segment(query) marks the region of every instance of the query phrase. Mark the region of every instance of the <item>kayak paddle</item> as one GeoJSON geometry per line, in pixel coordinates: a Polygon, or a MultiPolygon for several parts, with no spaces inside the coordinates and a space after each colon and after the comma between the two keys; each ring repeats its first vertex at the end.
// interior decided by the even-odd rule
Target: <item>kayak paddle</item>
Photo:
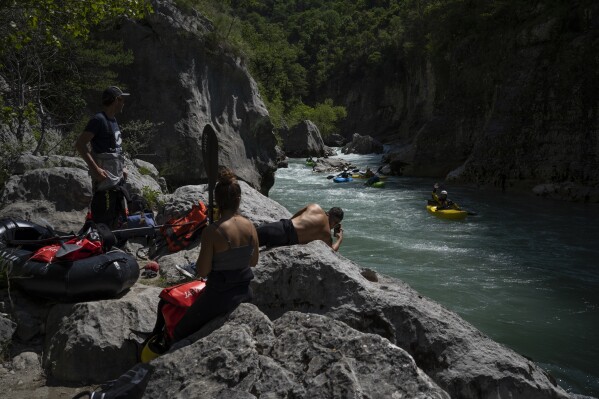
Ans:
{"type": "Polygon", "coordinates": [[[77,251],[83,247],[76,244],[65,244],[63,239],[56,233],[50,225],[46,225],[47,230],[52,236],[57,237],[57,240],[60,245],[60,249],[56,252],[55,257],[60,258],[73,252],[77,251]]]}
{"type": "Polygon", "coordinates": [[[213,195],[218,173],[218,140],[215,131],[212,126],[209,124],[204,127],[202,141],[202,153],[205,171],[208,178],[209,203],[208,208],[208,215],[209,223],[214,222],[213,195]]]}

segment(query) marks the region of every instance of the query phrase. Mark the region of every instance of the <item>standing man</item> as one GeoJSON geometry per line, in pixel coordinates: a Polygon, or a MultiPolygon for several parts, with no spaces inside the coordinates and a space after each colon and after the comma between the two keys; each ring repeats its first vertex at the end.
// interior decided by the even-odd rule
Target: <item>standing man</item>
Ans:
{"type": "Polygon", "coordinates": [[[331,247],[334,251],[338,251],[343,239],[343,230],[341,227],[341,222],[344,216],[343,210],[338,207],[333,207],[327,213],[317,204],[309,204],[294,214],[291,219],[282,219],[277,222],[269,223],[259,226],[257,230],[260,246],[266,245],[270,247],[277,246],[301,244],[305,244],[315,240],[322,240],[331,247]],[[331,230],[334,230],[333,235],[337,240],[334,243],[331,234],[331,230]]]}
{"type": "Polygon", "coordinates": [[[106,224],[110,229],[118,228],[121,221],[126,219],[127,208],[125,200],[127,196],[124,184],[127,174],[124,165],[124,158],[122,152],[122,137],[120,129],[115,118],[116,114],[122,112],[124,105],[124,97],[130,95],[115,86],[110,86],[103,91],[102,98],[103,111],[96,114],[88,123],[85,129],[79,136],[75,143],[76,149],[88,166],[92,181],[93,196],[90,207],[91,218],[94,222],[106,224]]]}

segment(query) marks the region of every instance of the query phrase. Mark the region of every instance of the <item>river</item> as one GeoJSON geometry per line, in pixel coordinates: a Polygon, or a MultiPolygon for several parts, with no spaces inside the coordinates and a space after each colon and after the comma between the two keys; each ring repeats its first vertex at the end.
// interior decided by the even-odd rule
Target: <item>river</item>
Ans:
{"type": "MultiPolygon", "coordinates": [[[[561,202],[516,194],[484,191],[475,188],[444,186],[449,192],[449,197],[465,209],[477,213],[461,221],[442,220],[426,212],[425,206],[435,180],[421,178],[389,177],[383,189],[364,187],[360,178],[348,183],[334,183],[326,178],[328,174],[313,173],[305,164],[303,159],[290,159],[289,168],[279,169],[269,196],[284,206],[292,213],[311,202],[319,203],[325,210],[337,205],[344,210],[344,240],[339,253],[362,266],[405,281],[418,291],[456,312],[493,339],[530,358],[553,375],[564,389],[574,393],[599,396],[599,206],[561,202]]],[[[344,155],[338,156],[363,169],[366,165],[376,168],[380,163],[381,155],[344,155]]]]}

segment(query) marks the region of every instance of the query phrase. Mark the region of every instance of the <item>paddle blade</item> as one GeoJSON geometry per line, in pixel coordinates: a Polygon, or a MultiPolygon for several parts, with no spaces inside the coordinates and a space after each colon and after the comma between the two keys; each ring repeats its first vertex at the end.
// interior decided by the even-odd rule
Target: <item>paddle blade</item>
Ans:
{"type": "Polygon", "coordinates": [[[61,258],[71,253],[79,250],[84,247],[74,244],[65,244],[61,243],[61,248],[56,252],[55,257],[57,258],[61,258]]]}
{"type": "Polygon", "coordinates": [[[332,179],[336,176],[332,175],[330,175],[326,177],[328,178],[326,179],[332,179]]]}

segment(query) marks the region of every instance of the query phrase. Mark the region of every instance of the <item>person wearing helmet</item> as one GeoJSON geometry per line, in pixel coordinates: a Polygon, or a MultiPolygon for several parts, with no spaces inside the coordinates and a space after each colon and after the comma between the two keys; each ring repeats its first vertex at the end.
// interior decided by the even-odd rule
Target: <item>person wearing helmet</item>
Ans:
{"type": "Polygon", "coordinates": [[[447,195],[447,191],[443,190],[439,193],[438,200],[439,205],[437,206],[437,210],[448,209],[450,208],[450,200],[448,200],[447,195]]]}
{"type": "Polygon", "coordinates": [[[448,198],[448,194],[446,190],[442,190],[437,196],[437,191],[439,188],[439,184],[436,182],[433,188],[432,195],[433,200],[437,203],[437,210],[450,209],[455,209],[459,210],[460,208],[452,201],[448,198]]]}

